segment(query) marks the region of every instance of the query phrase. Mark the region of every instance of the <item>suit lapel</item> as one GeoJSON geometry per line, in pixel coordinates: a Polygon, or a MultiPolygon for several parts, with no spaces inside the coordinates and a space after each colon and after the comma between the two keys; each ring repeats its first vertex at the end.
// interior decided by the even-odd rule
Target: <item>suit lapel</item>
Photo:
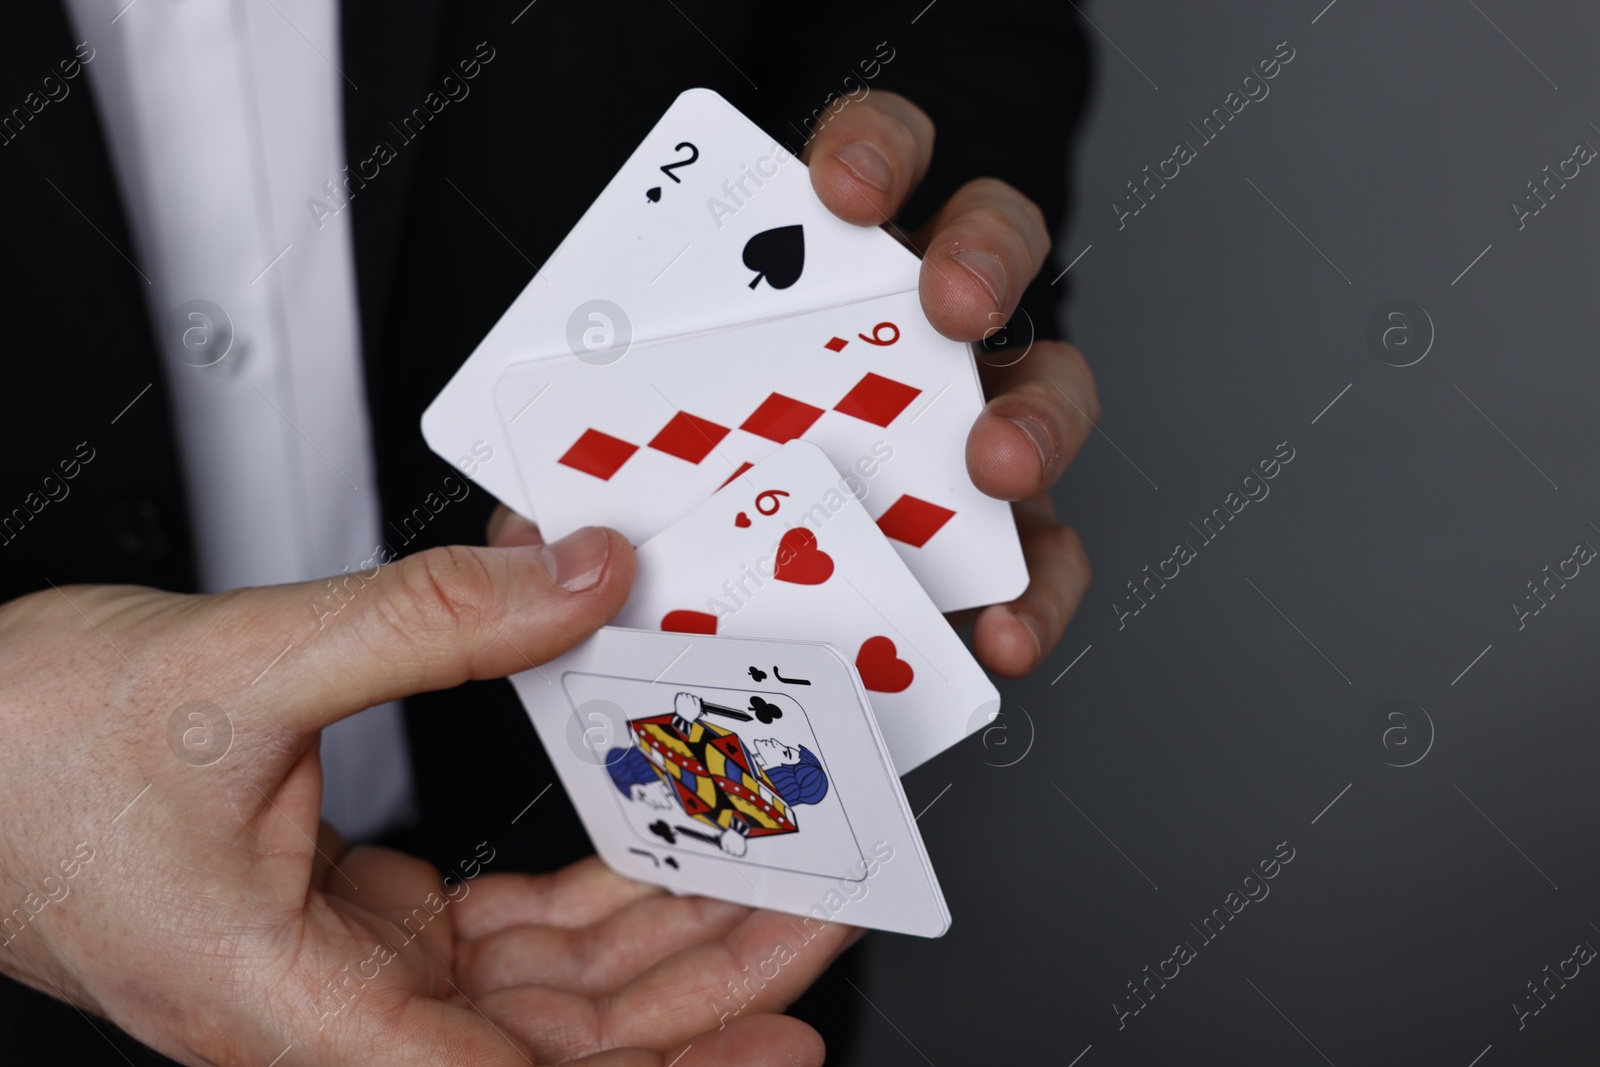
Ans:
{"type": "MultiPolygon", "coordinates": [[[[45,3],[20,5],[7,15],[7,30],[0,48],[0,66],[27,78],[25,90],[7,95],[20,101],[50,73],[69,90],[64,97],[45,106],[0,152],[15,155],[17,162],[30,170],[40,189],[38,206],[52,217],[63,239],[83,261],[90,281],[103,291],[109,302],[96,313],[122,315],[130,332],[150,337],[143,289],[147,283],[138,262],[88,80],[93,62],[81,66],[75,79],[61,78],[60,61],[73,59],[77,41],[60,0],[45,3]]],[[[149,346],[136,346],[148,355],[149,346]]]]}
{"type": "Polygon", "coordinates": [[[181,481],[168,392],[148,306],[148,281],[140,268],[91,87],[95,37],[75,33],[60,0],[46,0],[9,9],[0,47],[0,100],[26,106],[31,92],[38,110],[0,150],[0,184],[29,214],[14,220],[12,235],[20,258],[33,243],[51,253],[28,258],[64,265],[48,300],[26,310],[54,321],[61,336],[59,361],[21,362],[9,369],[17,422],[46,432],[5,435],[20,458],[42,438],[96,424],[121,481],[118,489],[75,489],[94,504],[78,504],[78,521],[107,527],[102,538],[66,538],[67,543],[95,546],[104,556],[87,563],[61,559],[56,575],[81,574],[84,580],[137,580],[180,590],[193,588],[187,504],[181,481]],[[69,387],[71,419],[49,419],[26,407],[69,387]],[[137,512],[141,524],[130,548],[110,532],[119,518],[137,512]],[[71,79],[62,67],[86,37],[85,57],[71,79]],[[33,374],[44,375],[37,389],[28,387],[33,374]],[[47,92],[55,99],[41,107],[37,101],[47,92]]]}
{"type": "Polygon", "coordinates": [[[382,331],[417,155],[392,124],[418,106],[429,91],[438,89],[443,0],[343,0],[341,7],[342,54],[349,80],[344,91],[344,137],[354,198],[351,207],[356,274],[367,377],[369,386],[378,370],[382,331]],[[393,154],[389,162],[368,164],[381,144],[393,154]]]}

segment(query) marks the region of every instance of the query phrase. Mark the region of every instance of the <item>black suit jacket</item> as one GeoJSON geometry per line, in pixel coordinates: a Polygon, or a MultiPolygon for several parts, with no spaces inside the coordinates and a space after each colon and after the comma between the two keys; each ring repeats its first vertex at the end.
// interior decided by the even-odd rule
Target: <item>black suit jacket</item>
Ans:
{"type": "MultiPolygon", "coordinates": [[[[1039,203],[1055,231],[1068,201],[1067,148],[1088,80],[1086,47],[1069,7],[1053,0],[945,0],[824,7],[787,2],[729,5],[693,0],[601,4],[590,0],[445,4],[439,0],[343,0],[342,21],[345,127],[364,362],[383,513],[405,552],[444,543],[480,543],[493,500],[476,489],[404,543],[403,521],[452,470],[421,441],[419,415],[677,94],[693,85],[714,88],[794,151],[801,148],[818,110],[862,85],[904,93],[934,117],[939,137],[933,167],[901,219],[911,229],[966,180],[986,174],[1009,180],[1039,203]]],[[[0,45],[0,204],[6,204],[0,299],[6,353],[0,399],[0,600],[67,582],[117,582],[191,590],[189,512],[144,284],[86,77],[65,78],[79,41],[97,46],[92,26],[74,34],[57,2],[31,2],[9,12],[0,45]]],[[[406,709],[422,819],[398,842],[447,867],[487,840],[497,850],[492,869],[553,869],[589,849],[559,789],[513,827],[514,816],[555,776],[507,685],[496,681],[413,698],[406,709]]],[[[122,1062],[72,1011],[0,984],[0,1050],[41,1048],[57,1058],[81,1042],[86,1062],[122,1062]]],[[[1023,302],[1037,324],[1053,324],[1061,288],[1036,281],[1023,302]]]]}

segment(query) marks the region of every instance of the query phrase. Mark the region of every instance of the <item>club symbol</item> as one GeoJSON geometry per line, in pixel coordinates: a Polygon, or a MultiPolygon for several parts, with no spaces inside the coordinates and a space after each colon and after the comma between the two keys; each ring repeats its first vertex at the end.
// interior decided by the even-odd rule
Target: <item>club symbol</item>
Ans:
{"type": "Polygon", "coordinates": [[[660,201],[662,192],[661,187],[657,186],[651,188],[646,191],[647,200],[652,203],[656,203],[660,201]]]}
{"type": "Polygon", "coordinates": [[[790,287],[800,278],[804,268],[805,250],[803,226],[798,224],[766,230],[748,239],[743,251],[743,262],[747,268],[757,272],[749,286],[753,291],[764,277],[773,289],[780,290],[790,287]]]}
{"type": "Polygon", "coordinates": [[[782,709],[759,696],[751,696],[749,704],[750,710],[754,713],[756,718],[763,724],[769,724],[776,719],[781,718],[783,714],[782,709]]]}
{"type": "Polygon", "coordinates": [[[666,865],[667,864],[675,869],[679,869],[679,864],[675,857],[669,856],[665,858],[666,865]]]}
{"type": "Polygon", "coordinates": [[[748,672],[752,679],[758,683],[765,681],[767,673],[754,666],[748,667],[748,672]]]}
{"type": "Polygon", "coordinates": [[[663,820],[659,819],[649,825],[650,832],[661,838],[669,844],[676,844],[676,836],[672,828],[663,820]]]}

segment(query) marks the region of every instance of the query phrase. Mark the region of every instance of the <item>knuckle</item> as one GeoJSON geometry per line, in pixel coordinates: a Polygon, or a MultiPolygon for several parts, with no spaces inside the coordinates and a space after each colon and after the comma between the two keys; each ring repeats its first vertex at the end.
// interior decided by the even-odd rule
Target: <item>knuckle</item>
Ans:
{"type": "Polygon", "coordinates": [[[866,141],[875,145],[886,154],[902,182],[909,180],[919,167],[919,145],[921,140],[912,115],[900,108],[883,106],[872,97],[858,101],[850,101],[827,123],[819,129],[819,137],[830,149],[854,142],[866,141]]]}
{"type": "Polygon", "coordinates": [[[1065,435],[1068,454],[1076,452],[1100,421],[1101,407],[1093,375],[1081,352],[1065,342],[1045,341],[1039,343],[1028,366],[1018,365],[1019,374],[1010,380],[1009,394],[1042,405],[1065,435]]]}
{"type": "Polygon", "coordinates": [[[1021,238],[1014,218],[997,203],[981,202],[970,206],[962,214],[962,221],[985,234],[1003,234],[1021,238]]]}
{"type": "Polygon", "coordinates": [[[1052,576],[1039,583],[1038,603],[1046,606],[1058,634],[1070,620],[1093,581],[1092,566],[1081,538],[1071,526],[1056,524],[1039,531],[1035,549],[1051,562],[1041,573],[1052,576]]]}
{"type": "Polygon", "coordinates": [[[886,114],[886,118],[881,127],[887,139],[892,158],[904,166],[913,170],[919,166],[918,155],[918,137],[914,129],[900,118],[891,114],[886,114]]]}
{"type": "Polygon", "coordinates": [[[1060,553],[1061,565],[1069,576],[1069,589],[1062,590],[1061,601],[1067,614],[1072,614],[1072,609],[1094,583],[1094,567],[1090,562],[1090,555],[1083,545],[1083,539],[1072,526],[1061,525],[1056,534],[1056,549],[1060,553]]]}
{"type": "Polygon", "coordinates": [[[984,203],[973,206],[963,213],[962,221],[965,227],[981,234],[987,239],[985,243],[993,243],[997,240],[1008,248],[1026,248],[1029,242],[1015,215],[992,203],[984,203]]]}
{"type": "Polygon", "coordinates": [[[1072,526],[1062,525],[1058,535],[1064,566],[1075,575],[1078,581],[1079,595],[1091,585],[1093,578],[1091,561],[1086,548],[1080,536],[1072,526]]]}
{"type": "Polygon", "coordinates": [[[986,176],[982,176],[969,181],[960,188],[957,195],[963,199],[971,200],[999,202],[1012,195],[1020,195],[1012,185],[1002,179],[986,176]]]}
{"type": "Polygon", "coordinates": [[[1066,390],[1055,380],[1031,379],[1017,384],[1008,394],[1013,400],[1022,402],[1019,406],[1032,410],[1047,419],[1049,423],[1062,437],[1056,444],[1074,452],[1091,431],[1088,416],[1093,414],[1074,399],[1071,392],[1066,390]]]}
{"type": "Polygon", "coordinates": [[[1098,423],[1101,417],[1101,407],[1097,385],[1092,369],[1081,351],[1076,346],[1062,342],[1060,346],[1063,377],[1076,389],[1085,412],[1091,423],[1098,423]]]}
{"type": "Polygon", "coordinates": [[[0,634],[23,636],[36,631],[39,626],[51,619],[53,613],[66,606],[61,603],[62,594],[49,590],[42,590],[18,597],[0,607],[0,634]]]}
{"type": "Polygon", "coordinates": [[[1053,242],[1042,210],[1034,201],[1008,182],[994,177],[981,177],[970,182],[962,188],[959,195],[972,205],[966,213],[984,219],[985,226],[1000,227],[1032,255],[1042,260],[1053,242]]]}
{"type": "Polygon", "coordinates": [[[1016,191],[1019,209],[1025,215],[1032,226],[1048,241],[1050,240],[1048,223],[1042,210],[1034,200],[1019,191],[1016,191]]]}
{"type": "Polygon", "coordinates": [[[381,601],[389,611],[391,624],[404,633],[426,633],[439,630],[453,630],[478,624],[486,612],[492,612],[499,593],[497,585],[479,554],[461,546],[447,546],[429,549],[406,558],[397,565],[397,576],[390,595],[381,601]]]}
{"type": "Polygon", "coordinates": [[[874,96],[869,98],[877,109],[891,115],[911,133],[914,138],[921,138],[931,143],[935,134],[935,124],[929,115],[921,108],[903,95],[888,90],[879,90],[874,96]]]}

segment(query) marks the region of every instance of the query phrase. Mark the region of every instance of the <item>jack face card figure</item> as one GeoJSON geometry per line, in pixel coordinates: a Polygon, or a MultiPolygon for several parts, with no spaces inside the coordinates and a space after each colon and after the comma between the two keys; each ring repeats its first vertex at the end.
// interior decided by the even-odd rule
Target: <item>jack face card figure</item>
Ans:
{"type": "Polygon", "coordinates": [[[605,764],[620,793],[630,799],[661,810],[675,810],[712,831],[679,826],[675,830],[661,819],[650,828],[670,844],[678,833],[713,842],[729,855],[744,856],[748,839],[799,832],[794,807],[820,802],[828,793],[828,775],[815,754],[803,744],[789,744],[772,737],[756,737],[748,748],[737,734],[706,719],[707,714],[730,713],[748,720],[749,715],[706,703],[693,693],[676,693],[673,713],[629,721],[634,746],[609,751],[605,764]]]}

